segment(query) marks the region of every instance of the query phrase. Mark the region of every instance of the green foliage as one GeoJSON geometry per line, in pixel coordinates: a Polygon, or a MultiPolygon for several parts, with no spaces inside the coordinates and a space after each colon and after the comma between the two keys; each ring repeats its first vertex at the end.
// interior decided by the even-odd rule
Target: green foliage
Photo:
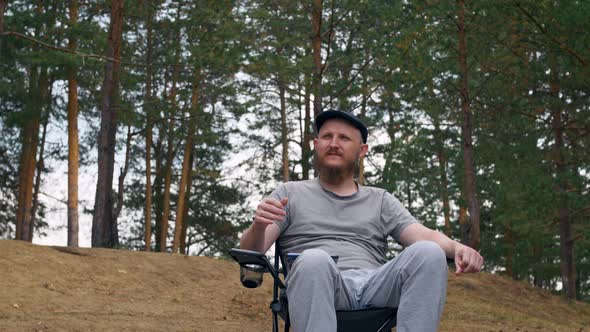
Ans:
{"type": "MultiPolygon", "coordinates": [[[[132,128],[131,170],[126,181],[124,209],[121,217],[122,243],[129,248],[142,249],[145,194],[145,133],[148,117],[153,123],[152,180],[154,187],[153,220],[160,220],[166,150],[173,150],[172,220],[174,220],[184,141],[191,125],[196,126],[187,240],[192,253],[217,256],[236,245],[239,233],[248,226],[253,204],[282,178],[280,92],[284,89],[291,180],[303,178],[302,166],[311,158],[303,155],[304,114],[314,99],[310,86],[314,66],[311,49],[311,8],[307,2],[282,1],[126,1],[119,122],[132,128]],[[153,11],[152,67],[147,68],[147,7],[153,11]],[[152,72],[151,100],[145,100],[147,70],[152,72]],[[179,69],[174,103],[170,98],[175,67],[179,69]],[[197,87],[197,105],[193,105],[193,87],[197,87]],[[170,119],[175,124],[169,133],[170,119]]],[[[486,260],[486,268],[554,291],[561,281],[558,203],[566,201],[571,217],[579,298],[590,297],[590,207],[590,106],[588,101],[590,5],[583,1],[532,1],[510,2],[469,1],[466,10],[470,106],[474,116],[474,140],[477,189],[481,207],[481,251],[486,260]],[[557,151],[551,117],[557,111],[562,113],[565,142],[561,151],[557,151]],[[564,154],[565,171],[558,174],[555,165],[557,152],[564,154]],[[567,183],[566,194],[557,194],[558,183],[567,183]],[[552,83],[559,93],[551,93],[552,83]]],[[[324,109],[333,108],[356,112],[370,128],[370,153],[365,162],[365,182],[393,192],[423,224],[444,231],[443,196],[447,193],[453,238],[460,238],[459,207],[465,207],[463,150],[462,146],[456,2],[427,0],[406,2],[376,1],[324,1],[322,19],[322,102],[324,109]]],[[[3,30],[23,33],[53,47],[10,35],[0,39],[0,180],[5,184],[0,191],[0,237],[12,236],[19,151],[18,128],[43,107],[57,127],[65,127],[66,81],[68,67],[78,70],[80,117],[88,125],[81,129],[81,164],[93,166],[99,120],[98,112],[105,61],[96,58],[105,50],[110,8],[100,1],[81,2],[78,25],[69,27],[66,2],[48,1],[39,13],[35,2],[9,1],[3,30]],[[37,74],[46,69],[54,84],[50,104],[33,98],[37,74]],[[77,37],[79,54],[62,51],[71,36],[77,37]]],[[[55,172],[67,149],[53,148],[47,171],[55,172]]],[[[123,156],[125,136],[120,128],[117,154],[123,156]]]]}

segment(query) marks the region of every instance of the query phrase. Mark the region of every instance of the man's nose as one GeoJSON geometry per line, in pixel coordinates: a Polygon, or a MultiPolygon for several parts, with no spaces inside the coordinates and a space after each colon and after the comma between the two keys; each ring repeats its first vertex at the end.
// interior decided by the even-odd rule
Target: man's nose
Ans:
{"type": "Polygon", "coordinates": [[[330,141],[329,143],[329,147],[338,147],[339,145],[338,146],[338,141],[337,137],[333,137],[330,141]]]}

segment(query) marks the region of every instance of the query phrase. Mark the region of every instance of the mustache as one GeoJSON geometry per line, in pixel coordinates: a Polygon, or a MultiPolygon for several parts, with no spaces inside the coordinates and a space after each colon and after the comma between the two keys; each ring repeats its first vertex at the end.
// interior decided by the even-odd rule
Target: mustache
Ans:
{"type": "Polygon", "coordinates": [[[339,156],[343,154],[337,149],[333,148],[332,149],[328,149],[325,154],[326,155],[339,155],[339,156]]]}

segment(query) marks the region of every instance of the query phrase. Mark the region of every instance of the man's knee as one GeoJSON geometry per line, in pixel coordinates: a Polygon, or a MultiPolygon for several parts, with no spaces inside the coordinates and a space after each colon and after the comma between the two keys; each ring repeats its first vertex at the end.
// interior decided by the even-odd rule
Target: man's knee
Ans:
{"type": "Polygon", "coordinates": [[[338,268],[329,254],[320,249],[309,249],[304,251],[295,261],[291,267],[291,271],[289,272],[290,280],[296,276],[303,278],[307,280],[318,278],[322,279],[324,278],[333,279],[338,273],[338,268]]]}
{"type": "Polygon", "coordinates": [[[405,249],[410,251],[415,261],[420,263],[420,267],[433,272],[445,272],[446,276],[447,268],[446,257],[445,253],[439,245],[432,241],[418,241],[405,249]]]}
{"type": "Polygon", "coordinates": [[[307,249],[296,259],[292,267],[293,270],[298,269],[303,269],[312,271],[323,270],[331,268],[334,263],[330,255],[323,250],[319,249],[307,249]]]}

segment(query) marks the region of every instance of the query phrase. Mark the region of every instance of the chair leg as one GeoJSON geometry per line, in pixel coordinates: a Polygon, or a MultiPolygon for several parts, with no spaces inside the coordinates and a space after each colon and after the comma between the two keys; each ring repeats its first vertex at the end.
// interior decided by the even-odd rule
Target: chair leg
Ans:
{"type": "MultiPolygon", "coordinates": [[[[382,325],[377,331],[378,332],[387,332],[387,331],[383,329],[388,325],[389,325],[389,324],[393,318],[394,317],[389,317],[382,325]]],[[[391,330],[392,329],[387,330],[390,332],[391,330]]]]}
{"type": "Polygon", "coordinates": [[[273,327],[272,331],[275,332],[279,332],[278,320],[277,313],[273,312],[273,327]]]}

